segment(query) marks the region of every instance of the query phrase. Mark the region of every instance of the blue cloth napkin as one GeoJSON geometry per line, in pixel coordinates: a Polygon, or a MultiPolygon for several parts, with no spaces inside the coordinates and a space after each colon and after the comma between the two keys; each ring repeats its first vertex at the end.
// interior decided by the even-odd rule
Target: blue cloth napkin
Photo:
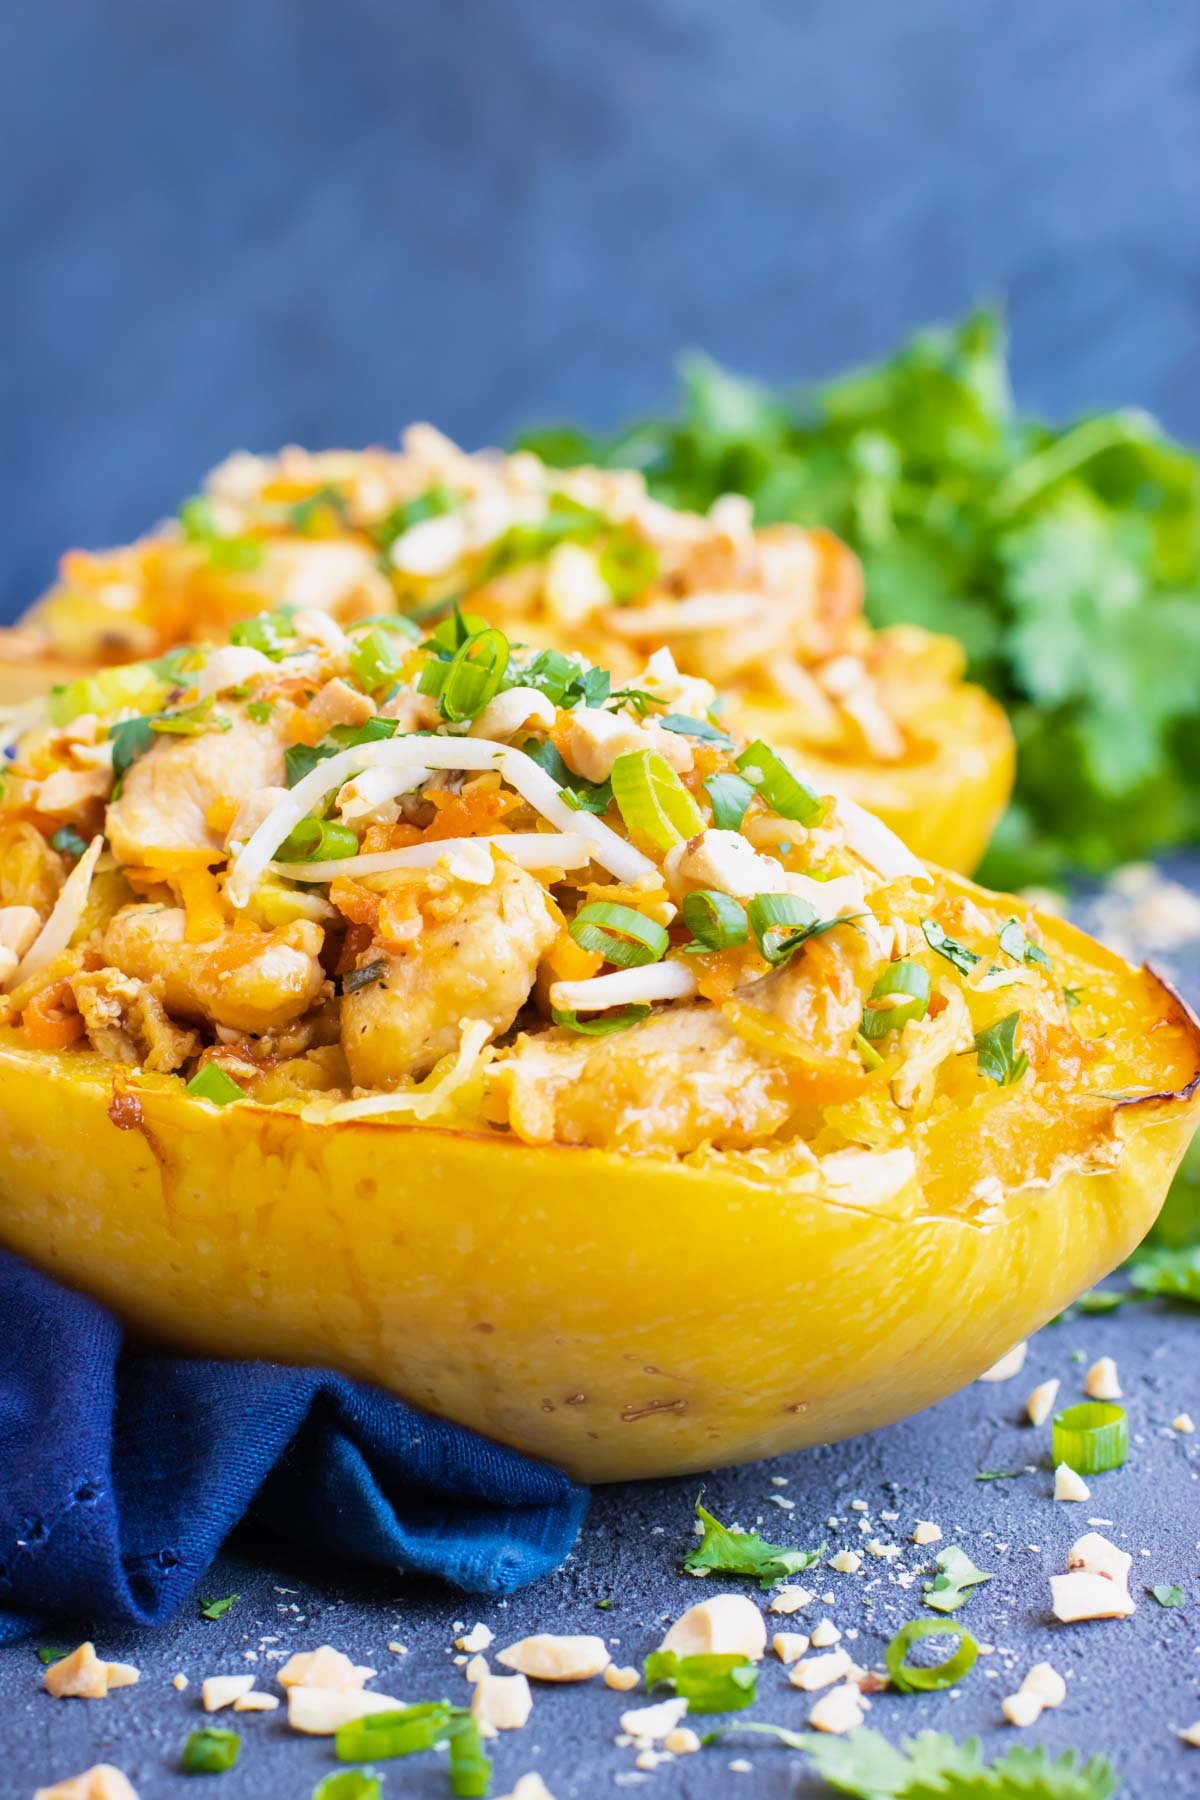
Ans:
{"type": "Polygon", "coordinates": [[[588,1498],[560,1472],[419,1411],[375,1388],[324,1371],[174,1357],[129,1348],[111,1312],[0,1250],[0,1642],[20,1638],[54,1612],[142,1626],[162,1623],[193,1595],[224,1539],[249,1510],[281,1531],[347,1558],[436,1575],[472,1593],[506,1593],[556,1568],[573,1545],[588,1498]]]}

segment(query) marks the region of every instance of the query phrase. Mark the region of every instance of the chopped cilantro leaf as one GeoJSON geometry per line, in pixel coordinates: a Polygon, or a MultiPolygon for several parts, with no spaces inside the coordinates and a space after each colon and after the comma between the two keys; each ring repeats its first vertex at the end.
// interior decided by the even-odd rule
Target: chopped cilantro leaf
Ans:
{"type": "Polygon", "coordinates": [[[1020,1013],[1014,1011],[992,1026],[975,1034],[974,1045],[980,1073],[1001,1086],[1013,1085],[1022,1078],[1029,1066],[1027,1053],[1016,1051],[1015,1037],[1021,1018],[1020,1013]]]}
{"type": "Polygon", "coordinates": [[[816,1551],[805,1552],[767,1543],[755,1532],[734,1532],[720,1523],[698,1500],[695,1511],[704,1528],[701,1543],[683,1559],[683,1569],[690,1574],[718,1573],[744,1576],[758,1580],[763,1589],[788,1579],[817,1563],[824,1551],[824,1543],[816,1551]]]}
{"type": "Polygon", "coordinates": [[[932,919],[922,918],[921,923],[922,932],[930,948],[950,962],[960,973],[967,975],[981,959],[979,955],[947,935],[942,926],[932,919]]]}
{"type": "Polygon", "coordinates": [[[658,722],[665,729],[698,741],[711,743],[727,749],[733,747],[733,739],[724,731],[709,721],[675,713],[665,714],[658,722]]]}
{"type": "Polygon", "coordinates": [[[230,1611],[239,1598],[239,1594],[233,1594],[226,1597],[212,1601],[201,1601],[200,1616],[206,1620],[217,1621],[230,1611]]]}
{"type": "Polygon", "coordinates": [[[1048,968],[1052,965],[1045,951],[1028,939],[1020,923],[1016,918],[1012,918],[1004,926],[999,934],[1000,949],[1013,960],[1019,963],[1036,964],[1048,968]]]}
{"type": "Polygon", "coordinates": [[[924,1584],[925,1604],[941,1613],[955,1612],[969,1597],[969,1589],[992,1579],[992,1575],[977,1568],[966,1554],[958,1546],[949,1546],[935,1558],[938,1573],[933,1581],[924,1584]]]}
{"type": "Polygon", "coordinates": [[[1173,1584],[1169,1585],[1156,1585],[1147,1589],[1160,1606],[1170,1609],[1181,1607],[1185,1604],[1186,1594],[1180,1586],[1173,1584]]]}

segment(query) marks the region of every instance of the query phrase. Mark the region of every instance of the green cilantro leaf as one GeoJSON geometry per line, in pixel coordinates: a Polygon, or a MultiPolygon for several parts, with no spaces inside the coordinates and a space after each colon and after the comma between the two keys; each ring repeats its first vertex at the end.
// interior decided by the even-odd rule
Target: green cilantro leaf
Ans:
{"type": "Polygon", "coordinates": [[[816,1564],[825,1550],[824,1543],[814,1552],[803,1552],[767,1543],[755,1532],[734,1532],[722,1524],[697,1500],[695,1511],[704,1528],[700,1544],[683,1559],[683,1570],[692,1574],[722,1573],[757,1579],[764,1590],[816,1564]]]}
{"type": "Polygon", "coordinates": [[[942,1613],[948,1613],[958,1610],[970,1596],[970,1589],[992,1579],[992,1575],[977,1568],[960,1547],[949,1546],[935,1558],[938,1573],[933,1581],[923,1584],[926,1605],[942,1613]]]}
{"type": "Polygon", "coordinates": [[[1082,1761],[1072,1751],[1052,1760],[1042,1748],[1018,1747],[985,1766],[977,1739],[959,1745],[943,1734],[924,1732],[894,1748],[877,1731],[861,1728],[843,1737],[804,1733],[800,1747],[806,1751],[815,1770],[837,1791],[867,1800],[1111,1800],[1119,1785],[1109,1764],[1101,1756],[1082,1761]]]}
{"type": "Polygon", "coordinates": [[[1190,1246],[1178,1250],[1154,1249],[1138,1253],[1128,1271],[1131,1284],[1141,1295],[1163,1297],[1200,1306],[1200,1241],[1190,1246]]]}
{"type": "Polygon", "coordinates": [[[1185,1604],[1186,1596],[1185,1591],[1177,1585],[1152,1585],[1148,1590],[1161,1607],[1171,1609],[1178,1608],[1185,1604]]]}
{"type": "Polygon", "coordinates": [[[950,962],[960,973],[967,975],[981,959],[979,955],[947,935],[942,926],[932,919],[922,918],[921,923],[922,932],[930,948],[950,962]]]}
{"type": "Polygon", "coordinates": [[[204,1619],[212,1621],[218,1620],[231,1610],[239,1598],[239,1594],[233,1594],[226,1597],[211,1601],[201,1601],[200,1616],[204,1619]]]}
{"type": "Polygon", "coordinates": [[[1022,1078],[1028,1068],[1028,1056],[1024,1051],[1016,1052],[1015,1035],[1022,1016],[1015,1010],[992,1026],[975,1034],[974,1045],[980,1073],[1001,1086],[1013,1085],[1022,1078]]]}

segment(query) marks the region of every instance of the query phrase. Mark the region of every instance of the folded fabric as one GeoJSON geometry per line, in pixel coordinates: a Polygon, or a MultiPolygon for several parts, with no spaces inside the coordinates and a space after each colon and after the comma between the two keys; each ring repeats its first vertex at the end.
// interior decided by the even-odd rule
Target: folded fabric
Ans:
{"type": "Polygon", "coordinates": [[[588,1497],[562,1473],[415,1409],[378,1389],[320,1370],[174,1357],[129,1346],[112,1312],[0,1251],[0,1643],[23,1635],[54,1612],[88,1617],[105,1624],[161,1624],[193,1595],[227,1534],[249,1511],[305,1544],[357,1560],[436,1575],[472,1593],[506,1593],[556,1568],[576,1540],[588,1497]]]}

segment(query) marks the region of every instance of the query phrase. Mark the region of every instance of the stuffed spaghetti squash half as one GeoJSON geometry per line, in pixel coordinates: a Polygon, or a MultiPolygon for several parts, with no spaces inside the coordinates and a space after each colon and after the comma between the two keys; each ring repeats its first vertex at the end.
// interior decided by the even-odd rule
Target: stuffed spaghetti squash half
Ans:
{"type": "Polygon", "coordinates": [[[126,550],[64,557],[61,581],[16,630],[0,637],[0,703],[114,662],[162,654],[180,643],[225,632],[238,618],[281,605],[323,609],[339,623],[399,608],[427,621],[457,601],[524,642],[579,652],[627,682],[657,647],[669,646],[679,669],[719,685],[732,723],[752,737],[764,734],[824,784],[877,812],[917,853],[968,871],[978,862],[1011,790],[1014,748],[1004,712],[981,690],[963,681],[963,653],[955,642],[908,626],[873,632],[865,621],[860,567],[831,534],[784,525],[754,530],[747,501],[726,495],[706,517],[674,511],[649,498],[639,473],[582,468],[554,471],[530,454],[467,456],[428,426],[409,431],[402,454],[285,452],[275,460],[236,455],[213,474],[204,497],[186,503],[176,524],[126,550]]]}
{"type": "Polygon", "coordinates": [[[520,646],[482,619],[455,611],[426,637],[396,616],[344,630],[320,608],[257,616],[234,643],[83,679],[10,747],[0,824],[0,1241],[110,1304],[148,1337],[199,1352],[333,1365],[593,1480],[690,1470],[862,1431],[927,1404],[969,1380],[1123,1258],[1152,1220],[1196,1120],[1200,1035],[1168,990],[1068,926],[924,865],[878,820],[790,766],[771,743],[727,731],[714,689],[659,649],[621,681],[578,656],[520,646]]]}

